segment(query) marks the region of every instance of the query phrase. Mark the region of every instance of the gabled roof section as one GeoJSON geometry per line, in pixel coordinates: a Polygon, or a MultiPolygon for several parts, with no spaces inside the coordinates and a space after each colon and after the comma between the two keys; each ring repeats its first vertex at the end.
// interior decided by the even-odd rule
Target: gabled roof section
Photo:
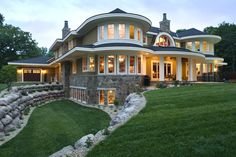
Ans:
{"type": "Polygon", "coordinates": [[[18,65],[19,64],[23,64],[21,65],[26,64],[42,64],[46,65],[53,61],[53,57],[44,56],[40,56],[38,57],[29,58],[25,59],[22,59],[14,61],[8,62],[8,64],[14,65],[14,64],[18,65]]]}
{"type": "Polygon", "coordinates": [[[116,9],[108,13],[128,13],[118,8],[116,8],[116,9]]]}
{"type": "Polygon", "coordinates": [[[179,33],[177,33],[178,38],[179,37],[183,37],[197,35],[209,35],[206,33],[201,31],[194,28],[190,28],[192,29],[185,30],[179,33]]]}
{"type": "MultiPolygon", "coordinates": [[[[161,28],[155,27],[149,27],[151,28],[147,31],[153,33],[158,33],[163,32],[159,29],[161,28]]],[[[177,34],[176,33],[171,31],[169,34],[173,37],[177,37],[177,34]]]]}

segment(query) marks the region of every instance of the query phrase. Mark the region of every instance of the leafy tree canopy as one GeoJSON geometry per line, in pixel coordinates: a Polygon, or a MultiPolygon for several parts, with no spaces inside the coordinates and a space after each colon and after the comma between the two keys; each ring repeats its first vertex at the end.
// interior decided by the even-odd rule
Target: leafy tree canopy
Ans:
{"type": "Polygon", "coordinates": [[[208,33],[209,34],[217,35],[221,36],[222,40],[218,43],[215,46],[215,55],[221,57],[223,57],[228,64],[228,66],[224,67],[224,71],[229,72],[236,72],[236,26],[235,24],[227,23],[224,22],[218,25],[220,26],[217,27],[213,27],[211,26],[204,29],[204,31],[208,33]]]}
{"type": "Polygon", "coordinates": [[[5,65],[5,67],[4,65],[0,71],[0,83],[8,84],[7,85],[7,87],[9,91],[12,85],[12,82],[16,81],[16,67],[11,65],[5,65]]]}
{"type": "Polygon", "coordinates": [[[7,64],[7,62],[14,60],[32,57],[43,55],[46,55],[47,51],[47,49],[38,47],[36,41],[32,39],[32,35],[28,32],[23,31],[18,27],[13,26],[8,24],[3,24],[4,18],[0,13],[0,70],[2,66],[7,64]]]}

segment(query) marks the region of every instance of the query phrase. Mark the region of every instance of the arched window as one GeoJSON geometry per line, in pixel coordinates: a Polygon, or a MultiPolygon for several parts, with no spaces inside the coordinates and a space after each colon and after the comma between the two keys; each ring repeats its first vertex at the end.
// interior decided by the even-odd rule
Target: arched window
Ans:
{"type": "Polygon", "coordinates": [[[157,46],[167,47],[170,46],[170,41],[169,37],[165,35],[161,35],[156,43],[157,46]]]}

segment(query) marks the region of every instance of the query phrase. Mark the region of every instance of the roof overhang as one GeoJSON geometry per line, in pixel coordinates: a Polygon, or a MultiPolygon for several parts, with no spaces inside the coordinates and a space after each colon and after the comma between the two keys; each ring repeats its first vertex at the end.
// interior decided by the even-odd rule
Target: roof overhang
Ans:
{"type": "Polygon", "coordinates": [[[221,41],[221,37],[216,35],[191,35],[193,36],[179,37],[173,37],[174,39],[183,41],[194,40],[205,40],[210,41],[214,43],[217,43],[221,41]]]}
{"type": "Polygon", "coordinates": [[[48,67],[51,65],[47,64],[43,64],[31,63],[18,63],[12,62],[8,62],[8,66],[9,65],[22,66],[27,67],[31,66],[36,67],[48,67]]]}

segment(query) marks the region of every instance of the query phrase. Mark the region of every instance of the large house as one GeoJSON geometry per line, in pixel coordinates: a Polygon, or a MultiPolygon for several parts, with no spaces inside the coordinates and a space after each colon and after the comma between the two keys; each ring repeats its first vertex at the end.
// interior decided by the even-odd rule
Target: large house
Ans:
{"type": "Polygon", "coordinates": [[[211,35],[207,34],[194,28],[175,33],[170,30],[170,22],[164,12],[163,19],[160,23],[160,27],[153,27],[151,22],[147,17],[140,15],[126,12],[120,9],[116,9],[110,12],[93,16],[84,21],[76,30],[70,30],[66,20],[62,33],[62,38],[55,41],[49,49],[55,53],[55,58],[40,57],[9,62],[9,64],[18,66],[17,71],[17,80],[21,82],[33,81],[40,82],[58,81],[64,84],[66,95],[84,103],[106,105],[113,104],[115,99],[122,101],[130,92],[133,92],[142,86],[144,76],[149,76],[152,82],[159,81],[170,81],[174,80],[185,81],[201,81],[206,75],[208,79],[215,76],[219,66],[225,65],[224,58],[214,57],[214,45],[221,40],[221,36],[211,35]]]}

